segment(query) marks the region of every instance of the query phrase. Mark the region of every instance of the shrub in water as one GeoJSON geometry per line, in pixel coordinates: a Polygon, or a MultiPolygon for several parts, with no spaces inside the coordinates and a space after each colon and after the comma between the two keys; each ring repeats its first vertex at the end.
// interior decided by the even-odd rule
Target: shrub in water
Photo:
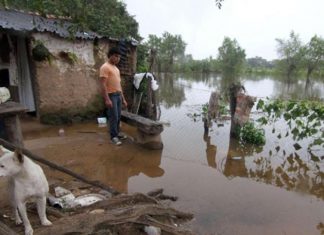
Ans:
{"type": "Polygon", "coordinates": [[[241,129],[240,127],[239,134],[240,140],[245,143],[247,143],[259,145],[264,145],[265,143],[265,135],[263,129],[259,129],[255,127],[255,125],[251,122],[247,122],[241,129]]]}

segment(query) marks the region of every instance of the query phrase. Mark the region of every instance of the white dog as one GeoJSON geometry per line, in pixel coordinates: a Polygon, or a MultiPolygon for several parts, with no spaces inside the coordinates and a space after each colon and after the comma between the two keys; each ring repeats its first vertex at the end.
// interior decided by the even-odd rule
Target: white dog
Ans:
{"type": "Polygon", "coordinates": [[[16,224],[20,224],[23,222],[25,229],[25,235],[33,235],[33,230],[27,216],[26,207],[26,202],[30,200],[36,201],[38,214],[42,225],[48,226],[52,224],[46,217],[46,198],[49,188],[47,180],[41,167],[33,162],[33,161],[22,154],[20,150],[16,150],[15,152],[10,151],[0,146],[0,176],[9,176],[9,194],[14,211],[16,224]]]}

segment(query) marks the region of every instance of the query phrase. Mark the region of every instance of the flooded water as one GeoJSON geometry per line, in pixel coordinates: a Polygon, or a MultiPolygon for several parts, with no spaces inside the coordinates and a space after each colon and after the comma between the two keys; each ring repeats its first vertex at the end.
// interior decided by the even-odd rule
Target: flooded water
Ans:
{"type": "MultiPolygon", "coordinates": [[[[99,180],[123,192],[146,192],[162,187],[166,194],[180,197],[178,201],[169,205],[182,210],[194,213],[195,219],[189,224],[197,234],[248,235],[269,235],[280,234],[301,235],[324,234],[324,149],[316,149],[315,154],[311,154],[307,151],[308,139],[298,142],[303,147],[297,151],[293,146],[295,142],[290,137],[279,139],[271,133],[271,126],[266,128],[267,143],[262,147],[242,146],[229,136],[230,123],[225,121],[218,127],[215,123],[208,134],[204,135],[203,124],[200,117],[193,118],[192,113],[201,113],[201,106],[208,102],[211,91],[224,89],[227,83],[216,76],[189,75],[191,76],[172,75],[160,77],[159,95],[161,103],[161,121],[167,124],[162,134],[163,150],[157,151],[146,150],[132,143],[131,137],[120,148],[109,144],[106,129],[92,123],[58,127],[34,126],[33,122],[25,121],[23,125],[25,145],[33,151],[84,176],[94,180],[99,180]],[[58,136],[58,128],[64,128],[65,136],[58,136]]],[[[283,98],[292,97],[298,99],[307,98],[324,99],[324,82],[314,82],[307,92],[302,82],[288,85],[275,79],[267,77],[243,78],[243,84],[250,95],[258,97],[283,98]]],[[[45,168],[48,177],[64,182],[72,179],[55,171],[45,168]]],[[[135,135],[135,128],[123,124],[122,130],[131,136],[135,135]]],[[[286,127],[284,123],[280,123],[280,128],[284,131],[286,127]]],[[[252,120],[257,114],[253,113],[252,120]]]]}

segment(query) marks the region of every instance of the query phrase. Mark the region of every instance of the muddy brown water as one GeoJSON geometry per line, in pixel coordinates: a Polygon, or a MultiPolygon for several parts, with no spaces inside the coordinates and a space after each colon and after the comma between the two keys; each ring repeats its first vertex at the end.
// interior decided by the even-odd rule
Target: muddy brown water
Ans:
{"type": "MultiPolygon", "coordinates": [[[[323,172],[323,152],[320,148],[316,153],[316,162],[303,148],[297,151],[291,147],[295,143],[289,138],[279,140],[272,135],[270,130],[266,130],[267,144],[260,148],[242,146],[234,140],[229,138],[229,123],[225,121],[219,126],[214,124],[208,135],[204,135],[202,122],[199,117],[193,118],[191,114],[200,112],[201,104],[208,102],[210,91],[221,82],[216,79],[202,78],[198,81],[180,77],[172,80],[166,79],[160,84],[161,106],[161,119],[166,125],[162,134],[163,150],[147,150],[134,144],[131,137],[135,136],[135,129],[123,123],[122,129],[130,138],[124,141],[122,146],[113,146],[109,141],[106,128],[98,126],[95,121],[67,126],[43,126],[33,119],[24,119],[22,123],[25,145],[31,151],[92,180],[98,180],[120,191],[129,193],[140,192],[144,193],[162,187],[166,194],[179,197],[178,202],[170,202],[171,206],[184,211],[194,213],[195,219],[188,224],[197,234],[248,235],[272,235],[276,234],[297,235],[312,235],[323,233],[324,213],[324,190],[323,179],[319,177],[323,172]],[[59,128],[64,128],[64,136],[59,136],[59,128]]],[[[266,80],[258,81],[246,81],[248,91],[252,92],[254,86],[258,92],[251,95],[261,96],[267,92],[272,94],[279,91],[277,83],[266,80]]],[[[62,183],[72,181],[71,177],[43,166],[50,183],[62,183]]],[[[301,145],[307,145],[307,139],[301,145]]]]}

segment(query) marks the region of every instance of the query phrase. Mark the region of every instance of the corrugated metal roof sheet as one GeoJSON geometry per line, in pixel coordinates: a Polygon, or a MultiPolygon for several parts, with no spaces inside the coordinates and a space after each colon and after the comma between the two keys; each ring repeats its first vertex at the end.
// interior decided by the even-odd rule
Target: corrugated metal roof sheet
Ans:
{"type": "Polygon", "coordinates": [[[14,31],[30,32],[34,31],[39,32],[50,32],[64,38],[68,38],[72,36],[78,38],[87,39],[91,40],[95,38],[100,38],[103,37],[93,32],[82,32],[78,31],[73,35],[70,34],[69,28],[73,26],[73,24],[65,20],[59,19],[54,19],[46,18],[36,15],[18,11],[0,9],[0,28],[9,29],[16,30],[14,31]]]}

